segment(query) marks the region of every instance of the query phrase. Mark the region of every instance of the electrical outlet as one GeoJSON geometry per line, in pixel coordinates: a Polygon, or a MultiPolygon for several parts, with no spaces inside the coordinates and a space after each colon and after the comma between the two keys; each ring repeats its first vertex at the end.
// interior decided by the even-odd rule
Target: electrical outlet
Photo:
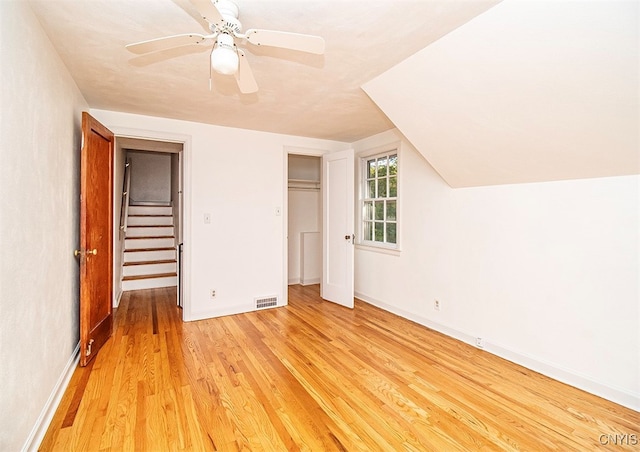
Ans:
{"type": "Polygon", "coordinates": [[[216,297],[216,291],[215,289],[211,289],[210,292],[210,298],[213,299],[216,297]]]}
{"type": "Polygon", "coordinates": [[[478,337],[476,339],[476,346],[479,348],[484,348],[484,340],[482,338],[478,337]]]}
{"type": "Polygon", "coordinates": [[[435,311],[440,311],[441,309],[441,304],[439,300],[435,298],[433,307],[435,311]]]}

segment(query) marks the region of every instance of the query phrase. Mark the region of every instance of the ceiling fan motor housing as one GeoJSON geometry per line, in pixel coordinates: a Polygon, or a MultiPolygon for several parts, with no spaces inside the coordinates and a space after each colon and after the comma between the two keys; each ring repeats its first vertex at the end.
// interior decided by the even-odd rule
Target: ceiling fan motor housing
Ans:
{"type": "Polygon", "coordinates": [[[214,0],[214,4],[223,16],[231,16],[237,19],[239,14],[239,9],[236,4],[229,0],[214,0]]]}
{"type": "Polygon", "coordinates": [[[210,26],[211,32],[228,33],[232,35],[240,34],[242,30],[242,25],[238,19],[239,9],[234,3],[228,0],[214,0],[214,4],[224,19],[224,23],[212,24],[210,26]]]}

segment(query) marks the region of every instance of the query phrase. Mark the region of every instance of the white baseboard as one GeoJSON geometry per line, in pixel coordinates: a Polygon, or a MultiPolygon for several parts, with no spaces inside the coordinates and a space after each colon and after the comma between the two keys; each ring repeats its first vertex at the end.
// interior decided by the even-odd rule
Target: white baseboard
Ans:
{"type": "Polygon", "coordinates": [[[22,449],[23,452],[37,451],[44,437],[56,411],[73,374],[79,362],[80,350],[80,344],[78,343],[50,395],[27,439],[22,449]]]}
{"type": "Polygon", "coordinates": [[[296,285],[300,284],[300,278],[292,278],[288,280],[288,285],[296,285]]]}
{"type": "Polygon", "coordinates": [[[119,305],[123,294],[123,291],[120,289],[114,301],[113,308],[118,308],[119,305]]]}
{"type": "Polygon", "coordinates": [[[486,342],[484,346],[484,350],[505,359],[540,373],[556,380],[611,401],[636,411],[640,411],[640,394],[635,394],[594,381],[587,377],[576,372],[512,350],[508,347],[496,343],[486,342]]]}
{"type": "Polygon", "coordinates": [[[319,277],[315,278],[310,278],[305,280],[301,280],[300,283],[300,285],[304,286],[318,284],[321,282],[321,278],[319,277]]]}
{"type": "MultiPolygon", "coordinates": [[[[483,350],[492,354],[569,385],[606,399],[636,411],[640,411],[640,394],[636,394],[597,382],[575,372],[513,350],[506,346],[488,341],[485,337],[483,350]]],[[[421,316],[408,312],[364,294],[355,292],[356,298],[392,313],[417,323],[475,347],[475,336],[460,331],[450,327],[430,320],[421,316]]]]}

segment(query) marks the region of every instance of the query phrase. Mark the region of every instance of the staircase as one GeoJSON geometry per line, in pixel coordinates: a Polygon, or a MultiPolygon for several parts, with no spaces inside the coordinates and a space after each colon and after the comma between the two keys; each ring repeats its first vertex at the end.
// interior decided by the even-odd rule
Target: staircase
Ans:
{"type": "Polygon", "coordinates": [[[172,207],[164,206],[128,206],[128,212],[125,239],[123,267],[122,290],[126,291],[173,286],[177,286],[177,266],[172,207]]]}

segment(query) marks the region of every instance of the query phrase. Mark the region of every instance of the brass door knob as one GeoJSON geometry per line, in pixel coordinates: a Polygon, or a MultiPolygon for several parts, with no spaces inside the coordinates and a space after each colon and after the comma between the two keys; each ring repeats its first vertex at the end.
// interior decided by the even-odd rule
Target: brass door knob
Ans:
{"type": "Polygon", "coordinates": [[[76,249],[74,252],[74,256],[91,255],[97,255],[97,249],[90,250],[86,251],[78,250],[76,249]]]}

